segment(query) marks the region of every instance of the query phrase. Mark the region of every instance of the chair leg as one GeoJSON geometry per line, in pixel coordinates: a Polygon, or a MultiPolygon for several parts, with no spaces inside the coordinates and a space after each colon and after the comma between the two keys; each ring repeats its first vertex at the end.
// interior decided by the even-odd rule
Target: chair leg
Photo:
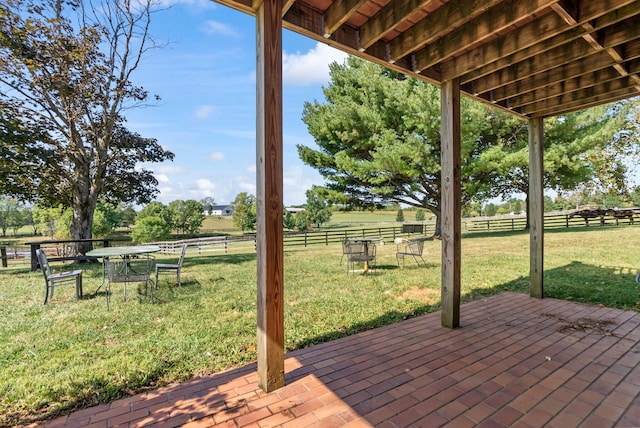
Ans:
{"type": "Polygon", "coordinates": [[[80,272],[80,274],[76,276],[76,280],[75,278],[76,284],[76,300],[77,300],[83,297],[82,278],[82,272],[80,272]]]}

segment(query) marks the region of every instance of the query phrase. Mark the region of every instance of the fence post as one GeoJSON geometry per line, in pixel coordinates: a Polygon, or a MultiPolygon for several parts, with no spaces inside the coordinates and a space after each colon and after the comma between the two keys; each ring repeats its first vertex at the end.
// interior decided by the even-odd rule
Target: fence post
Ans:
{"type": "Polygon", "coordinates": [[[567,228],[569,227],[569,217],[566,213],[565,216],[566,229],[567,228]]]}
{"type": "Polygon", "coordinates": [[[328,246],[328,231],[325,231],[325,245],[328,246]]]}
{"type": "Polygon", "coordinates": [[[0,256],[2,259],[2,265],[3,267],[7,267],[7,250],[5,245],[1,245],[3,246],[0,246],[0,256]]]}
{"type": "Polygon", "coordinates": [[[36,251],[36,250],[40,248],[40,244],[38,243],[30,243],[31,259],[31,271],[36,271],[38,268],[39,264],[37,260],[36,251]]]}
{"type": "Polygon", "coordinates": [[[512,231],[516,230],[515,229],[515,222],[513,218],[511,219],[512,227],[512,231]]]}
{"type": "Polygon", "coordinates": [[[487,230],[490,230],[490,220],[487,220],[487,230]]]}
{"type": "Polygon", "coordinates": [[[304,234],[304,246],[306,249],[307,245],[307,232],[305,229],[304,234]]]}

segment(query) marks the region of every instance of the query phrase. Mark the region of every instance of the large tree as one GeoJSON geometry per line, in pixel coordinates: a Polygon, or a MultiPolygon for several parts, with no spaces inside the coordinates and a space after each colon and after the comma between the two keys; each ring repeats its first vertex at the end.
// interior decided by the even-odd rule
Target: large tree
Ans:
{"type": "MultiPolygon", "coordinates": [[[[326,103],[316,102],[304,104],[303,119],[320,149],[298,145],[298,153],[303,162],[317,169],[328,181],[327,186],[334,201],[352,206],[372,207],[393,203],[398,203],[429,209],[439,220],[440,214],[440,108],[439,89],[351,56],[345,64],[330,65],[331,83],[324,91],[326,103]]],[[[462,153],[463,203],[467,203],[475,196],[490,194],[489,177],[494,172],[470,167],[492,141],[487,134],[496,132],[489,125],[479,128],[470,125],[482,124],[481,116],[487,113],[480,108],[469,109],[470,100],[463,99],[463,142],[462,153]]],[[[510,124],[509,118],[505,116],[505,123],[510,124]]]]}
{"type": "MultiPolygon", "coordinates": [[[[53,201],[72,208],[71,237],[76,240],[91,238],[93,213],[99,200],[115,203],[147,203],[157,194],[157,182],[151,171],[139,168],[140,162],[160,162],[174,158],[173,154],[162,149],[155,140],[142,137],[126,129],[124,112],[128,109],[146,104],[149,96],[143,88],[133,85],[131,76],[139,66],[144,53],[157,46],[149,36],[149,27],[155,6],[153,0],[114,0],[101,2],[56,0],[5,0],[0,7],[0,110],[2,117],[11,117],[19,124],[18,128],[37,137],[39,156],[32,159],[47,159],[30,177],[33,194],[23,196],[54,207],[53,201]]],[[[76,251],[86,252],[91,246],[87,243],[77,245],[76,251]]],[[[19,173],[5,175],[18,178],[19,173]]],[[[19,140],[8,140],[15,145],[19,140]]]]}
{"type": "MultiPolygon", "coordinates": [[[[633,113],[638,107],[637,100],[629,100],[545,119],[544,176],[544,187],[562,193],[588,187],[589,193],[595,192],[620,194],[629,192],[630,166],[638,160],[638,133],[633,113]]],[[[528,142],[525,128],[515,138],[503,139],[482,153],[475,167],[484,171],[495,171],[491,185],[493,195],[507,199],[511,196],[518,193],[525,195],[526,208],[528,208],[529,175],[528,164],[528,142]]]]}
{"type": "Polygon", "coordinates": [[[231,205],[233,209],[233,221],[234,225],[240,228],[243,233],[247,230],[255,230],[257,217],[256,212],[256,196],[243,192],[237,195],[231,205]]]}
{"type": "MultiPolygon", "coordinates": [[[[429,209],[436,217],[439,234],[440,195],[440,96],[438,88],[350,56],[345,64],[331,64],[331,82],[324,90],[325,102],[304,103],[303,119],[319,148],[298,145],[299,157],[307,164],[317,169],[324,177],[335,201],[354,206],[372,206],[397,203],[429,209]]],[[[497,196],[528,191],[514,177],[523,178],[527,183],[528,147],[526,122],[514,116],[466,98],[462,98],[462,151],[461,156],[462,204],[497,196]]],[[[584,129],[575,130],[569,135],[562,134],[572,122],[570,118],[551,121],[545,141],[545,166],[546,182],[550,188],[566,188],[591,179],[597,168],[608,167],[605,163],[586,163],[585,159],[598,159],[597,153],[609,147],[612,154],[621,155],[620,147],[611,133],[619,126],[607,121],[609,133],[601,132],[599,145],[584,138],[589,128],[594,135],[603,129],[601,121],[585,123],[584,129]]]]}

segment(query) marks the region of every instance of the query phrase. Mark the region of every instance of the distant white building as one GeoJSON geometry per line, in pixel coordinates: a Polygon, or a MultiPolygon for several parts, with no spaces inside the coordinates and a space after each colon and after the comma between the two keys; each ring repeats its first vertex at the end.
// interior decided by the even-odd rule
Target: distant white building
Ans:
{"type": "Polygon", "coordinates": [[[304,211],[305,210],[304,208],[296,207],[285,207],[285,210],[294,214],[298,212],[304,211]]]}
{"type": "Polygon", "coordinates": [[[226,216],[233,215],[234,210],[233,209],[230,205],[217,205],[211,207],[211,215],[226,216]]]}

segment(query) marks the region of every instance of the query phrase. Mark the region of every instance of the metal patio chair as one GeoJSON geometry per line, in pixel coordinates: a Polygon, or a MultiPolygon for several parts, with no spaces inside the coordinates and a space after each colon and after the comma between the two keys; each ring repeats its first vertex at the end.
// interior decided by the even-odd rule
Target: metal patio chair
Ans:
{"type": "Polygon", "coordinates": [[[63,272],[53,273],[50,266],[45,253],[43,249],[37,249],[36,252],[37,259],[44,277],[46,286],[44,304],[46,304],[53,296],[54,290],[56,283],[74,281],[76,290],[76,300],[82,297],[83,293],[82,288],[82,270],[76,270],[63,272]]]}

